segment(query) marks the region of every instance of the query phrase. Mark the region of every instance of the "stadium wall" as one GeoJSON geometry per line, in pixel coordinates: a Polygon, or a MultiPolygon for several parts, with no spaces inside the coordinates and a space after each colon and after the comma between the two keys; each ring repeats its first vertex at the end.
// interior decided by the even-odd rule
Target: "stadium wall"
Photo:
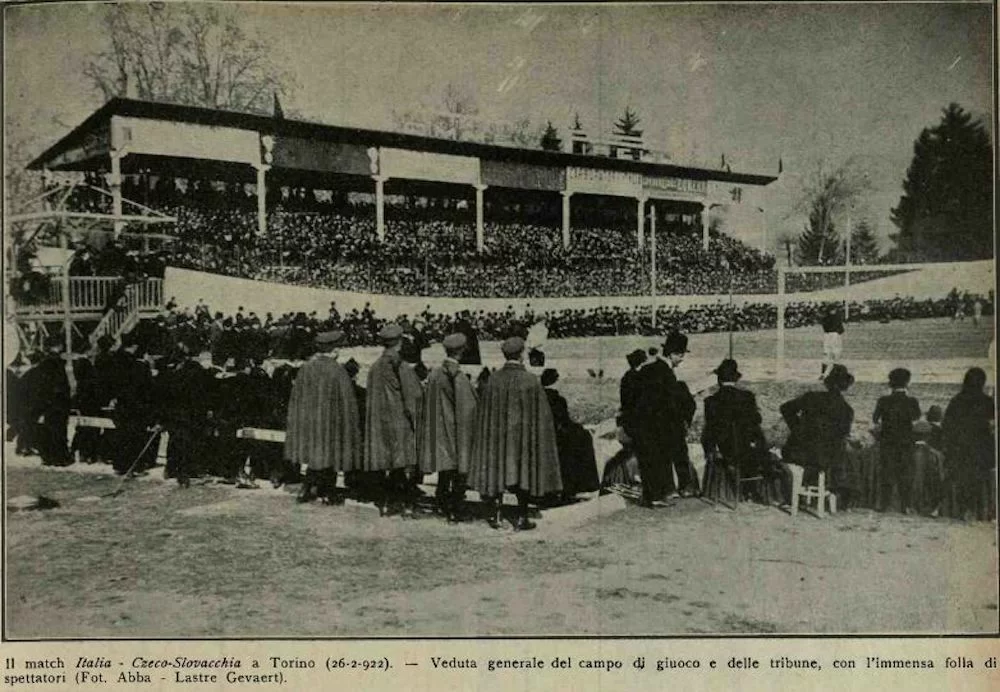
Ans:
{"type": "MultiPolygon", "coordinates": [[[[520,313],[529,303],[534,312],[601,307],[649,305],[649,296],[631,296],[559,298],[453,298],[381,295],[323,289],[244,279],[170,267],[165,275],[165,297],[174,298],[180,306],[194,306],[201,298],[213,309],[232,315],[241,306],[260,315],[271,312],[276,315],[291,311],[327,313],[331,301],[336,301],[340,313],[356,308],[361,310],[367,302],[381,316],[414,315],[429,305],[435,313],[453,314],[465,309],[502,312],[509,306],[520,313]]],[[[850,287],[846,295],[853,300],[907,296],[919,299],[944,297],[952,288],[986,295],[995,285],[993,260],[985,261],[943,264],[850,287]]],[[[658,296],[658,304],[682,307],[729,301],[727,295],[658,296]]],[[[788,302],[843,300],[846,290],[839,288],[806,293],[788,294],[788,302]]],[[[734,296],[735,304],[777,302],[777,295],[751,294],[734,296]]]]}

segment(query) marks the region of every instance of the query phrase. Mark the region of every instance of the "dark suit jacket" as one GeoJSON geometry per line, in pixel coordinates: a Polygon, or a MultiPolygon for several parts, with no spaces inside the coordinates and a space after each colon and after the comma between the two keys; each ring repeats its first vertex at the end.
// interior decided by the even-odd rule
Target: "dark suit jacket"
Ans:
{"type": "Polygon", "coordinates": [[[811,391],[781,405],[780,411],[790,430],[790,436],[783,456],[787,462],[821,470],[831,469],[838,471],[842,469],[845,461],[845,442],[850,432],[853,421],[853,410],[839,392],[825,391],[811,391]]]}
{"type": "Polygon", "coordinates": [[[705,399],[705,420],[701,441],[707,457],[717,451],[728,464],[740,459],[741,464],[748,466],[751,459],[766,447],[760,425],[762,419],[753,393],[733,386],[722,386],[718,391],[705,399]]]}
{"type": "Polygon", "coordinates": [[[873,423],[882,425],[880,439],[882,443],[899,444],[913,444],[913,422],[920,418],[920,409],[918,401],[902,391],[894,391],[891,395],[879,397],[873,416],[873,423]]]}
{"type": "Polygon", "coordinates": [[[640,371],[630,369],[623,376],[620,383],[620,402],[621,416],[620,423],[630,437],[634,437],[635,431],[638,400],[640,393],[640,371]]]}
{"type": "Polygon", "coordinates": [[[686,447],[686,430],[694,416],[696,404],[685,383],[678,381],[672,367],[664,361],[657,359],[643,367],[639,372],[639,391],[636,408],[638,443],[644,447],[664,445],[673,447],[678,445],[686,447]]]}

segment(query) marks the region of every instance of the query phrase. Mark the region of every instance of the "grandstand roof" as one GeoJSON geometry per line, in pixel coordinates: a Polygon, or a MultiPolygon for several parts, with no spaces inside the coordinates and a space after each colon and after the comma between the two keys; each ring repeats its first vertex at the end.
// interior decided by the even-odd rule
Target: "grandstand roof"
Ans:
{"type": "MultiPolygon", "coordinates": [[[[369,146],[393,147],[417,151],[478,157],[485,160],[514,162],[547,166],[575,166],[655,175],[756,185],[766,185],[776,180],[776,176],[742,173],[650,162],[616,159],[606,157],[501,146],[468,141],[458,141],[394,132],[353,128],[214,109],[114,97],[31,162],[27,168],[34,170],[50,167],[55,159],[65,152],[79,146],[101,129],[116,115],[231,128],[312,139],[319,141],[362,142],[369,146]]],[[[62,169],[79,170],[90,168],[83,160],[63,165],[62,169]]]]}

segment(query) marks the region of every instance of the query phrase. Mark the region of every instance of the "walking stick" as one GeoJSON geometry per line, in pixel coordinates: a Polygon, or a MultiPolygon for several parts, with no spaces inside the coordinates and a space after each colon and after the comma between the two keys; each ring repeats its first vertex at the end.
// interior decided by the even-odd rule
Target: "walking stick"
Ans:
{"type": "Polygon", "coordinates": [[[119,495],[123,492],[125,483],[129,480],[133,478],[132,474],[135,468],[154,440],[161,431],[161,427],[158,425],[153,428],[149,438],[126,472],[123,475],[117,488],[101,497],[114,497],[119,495]]]}

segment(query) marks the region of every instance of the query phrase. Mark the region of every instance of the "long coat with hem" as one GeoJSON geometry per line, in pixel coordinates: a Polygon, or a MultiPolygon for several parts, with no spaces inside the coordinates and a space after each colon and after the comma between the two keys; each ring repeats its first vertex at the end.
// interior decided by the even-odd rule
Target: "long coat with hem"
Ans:
{"type": "Polygon", "coordinates": [[[360,428],[353,383],[344,368],[332,358],[317,354],[302,367],[294,381],[288,406],[286,436],[284,451],[286,459],[297,464],[306,464],[312,470],[350,471],[360,468],[362,462],[360,428]]]}
{"type": "Polygon", "coordinates": [[[549,404],[538,377],[528,372],[522,363],[507,362],[503,367],[495,371],[484,386],[477,411],[475,435],[472,449],[468,485],[485,496],[495,496],[510,488],[518,488],[536,498],[562,489],[554,424],[549,404]]]}
{"type": "Polygon", "coordinates": [[[431,372],[428,378],[419,438],[420,468],[423,472],[457,471],[468,474],[473,435],[476,419],[476,396],[470,381],[455,361],[447,361],[431,372]]]}
{"type": "Polygon", "coordinates": [[[398,354],[384,353],[370,368],[367,381],[367,403],[364,442],[364,471],[379,471],[410,467],[417,465],[417,444],[416,433],[420,417],[419,382],[414,373],[403,365],[398,354]],[[409,380],[404,388],[403,377],[409,380]],[[414,390],[413,381],[418,384],[414,390]]]}

